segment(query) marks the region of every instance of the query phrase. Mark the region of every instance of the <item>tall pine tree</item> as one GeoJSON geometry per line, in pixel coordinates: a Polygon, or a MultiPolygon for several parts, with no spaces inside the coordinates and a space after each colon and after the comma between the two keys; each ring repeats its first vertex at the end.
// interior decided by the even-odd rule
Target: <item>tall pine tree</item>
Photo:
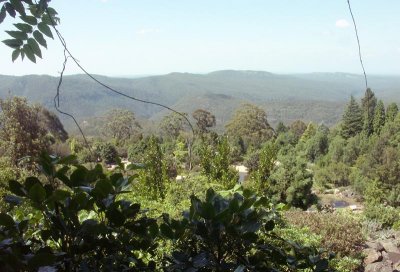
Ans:
{"type": "Polygon", "coordinates": [[[373,92],[370,88],[368,88],[365,93],[364,97],[362,100],[362,109],[364,122],[363,127],[363,129],[369,137],[373,132],[373,123],[375,110],[377,102],[377,100],[374,93],[373,92]]]}
{"type": "Polygon", "coordinates": [[[341,136],[346,139],[347,139],[356,135],[361,132],[363,128],[363,124],[362,111],[359,105],[352,95],[343,116],[342,119],[341,136]]]}
{"type": "Polygon", "coordinates": [[[393,121],[398,113],[399,111],[397,104],[393,102],[394,103],[389,104],[386,111],[386,121],[393,121]]]}
{"type": "Polygon", "coordinates": [[[374,133],[379,134],[381,130],[385,123],[385,109],[384,104],[382,100],[379,100],[379,101],[375,109],[374,117],[373,122],[373,127],[374,133]]]}

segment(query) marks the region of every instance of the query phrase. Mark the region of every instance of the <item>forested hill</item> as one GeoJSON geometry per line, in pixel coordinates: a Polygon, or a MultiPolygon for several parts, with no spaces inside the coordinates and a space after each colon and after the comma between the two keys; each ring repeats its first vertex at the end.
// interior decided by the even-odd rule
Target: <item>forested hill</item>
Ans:
{"type": "MultiPolygon", "coordinates": [[[[208,110],[215,114],[220,125],[229,119],[232,112],[245,101],[260,105],[266,109],[272,124],[279,119],[288,122],[297,119],[311,120],[318,123],[323,122],[329,125],[333,124],[341,117],[344,105],[349,99],[350,94],[360,98],[365,90],[362,76],[358,75],[338,73],[322,73],[281,75],[256,71],[239,71],[227,70],[203,74],[175,73],[158,76],[150,76],[139,78],[114,78],[99,76],[97,77],[105,83],[121,91],[138,98],[165,104],[178,110],[190,113],[199,107],[208,110]]],[[[101,116],[106,111],[112,108],[126,108],[132,110],[139,116],[147,118],[157,119],[165,113],[161,108],[131,101],[110,92],[95,83],[83,75],[65,76],[61,90],[61,108],[66,111],[72,113],[81,121],[94,116],[101,116]]],[[[5,97],[10,94],[28,97],[30,101],[39,102],[49,108],[53,107],[53,99],[58,81],[57,77],[32,75],[18,77],[0,75],[0,96],[5,97]]],[[[371,87],[377,96],[388,102],[400,102],[400,76],[370,76],[369,81],[371,87]]]]}

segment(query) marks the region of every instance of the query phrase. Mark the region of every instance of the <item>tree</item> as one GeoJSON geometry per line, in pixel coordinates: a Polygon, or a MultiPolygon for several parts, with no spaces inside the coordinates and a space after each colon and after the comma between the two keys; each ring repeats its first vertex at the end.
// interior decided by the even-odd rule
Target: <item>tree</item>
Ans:
{"type": "Polygon", "coordinates": [[[245,104],[237,110],[234,114],[232,118],[226,126],[226,132],[229,137],[237,138],[240,137],[243,139],[246,149],[250,146],[254,147],[258,147],[264,142],[274,137],[274,132],[268,122],[266,112],[262,109],[254,105],[250,104],[245,104]]]}
{"type": "MultiPolygon", "coordinates": [[[[309,160],[313,162],[324,155],[328,152],[329,144],[328,138],[329,130],[328,128],[323,125],[322,125],[320,126],[319,126],[315,133],[305,144],[306,151],[306,155],[309,160]]],[[[306,133],[304,133],[302,137],[303,138],[306,133]]]]}
{"type": "Polygon", "coordinates": [[[148,194],[152,199],[164,199],[166,190],[166,184],[168,180],[166,166],[164,162],[164,157],[158,140],[155,136],[151,136],[148,141],[148,145],[145,151],[143,162],[144,162],[145,168],[142,172],[141,175],[142,190],[148,194]]]}
{"type": "Polygon", "coordinates": [[[3,100],[0,100],[0,106],[2,111],[0,114],[0,136],[2,148],[5,150],[5,154],[11,159],[12,163],[16,165],[21,158],[28,156],[37,157],[40,153],[48,148],[49,144],[46,137],[46,131],[40,124],[40,117],[39,108],[37,107],[30,106],[25,98],[18,97],[14,97],[3,100]]]}
{"type": "Polygon", "coordinates": [[[356,135],[362,131],[363,127],[363,123],[362,112],[358,104],[352,95],[342,118],[341,133],[342,137],[346,139],[347,139],[356,135]]]}
{"type": "Polygon", "coordinates": [[[311,122],[310,122],[307,127],[307,128],[302,135],[300,139],[301,142],[305,142],[309,140],[310,138],[314,136],[317,130],[317,129],[316,125],[311,122]]]}
{"type": "Polygon", "coordinates": [[[106,114],[106,122],[103,129],[105,135],[109,136],[115,139],[117,142],[129,139],[135,134],[137,133],[137,129],[141,128],[140,124],[135,119],[134,113],[128,110],[118,109],[113,109],[106,114]]]}
{"type": "Polygon", "coordinates": [[[208,130],[208,128],[214,127],[216,124],[216,120],[215,116],[208,111],[202,109],[198,109],[192,113],[193,118],[196,120],[196,123],[198,130],[199,133],[202,134],[206,133],[208,130]]]}
{"type": "Polygon", "coordinates": [[[389,104],[386,111],[386,120],[389,121],[393,121],[397,115],[399,111],[397,104],[393,102],[394,103],[389,104]]]}
{"type": "Polygon", "coordinates": [[[53,35],[50,27],[58,24],[60,20],[57,16],[57,12],[52,8],[47,5],[50,0],[41,0],[37,1],[27,0],[3,0],[4,3],[0,9],[0,25],[8,15],[15,18],[18,12],[22,21],[14,25],[17,30],[10,31],[6,31],[11,39],[2,40],[4,44],[15,50],[12,53],[12,60],[15,61],[19,56],[23,60],[25,56],[32,62],[36,62],[36,57],[42,58],[42,55],[40,47],[47,48],[47,43],[44,36],[46,36],[53,39],[53,35]]]}
{"type": "Polygon", "coordinates": [[[231,159],[231,149],[229,145],[228,141],[226,137],[220,137],[217,141],[217,143],[215,147],[206,143],[203,139],[199,150],[200,160],[201,165],[203,169],[203,173],[208,177],[209,181],[218,181],[227,188],[231,188],[236,184],[238,179],[236,171],[230,167],[231,159]]]}
{"type": "Polygon", "coordinates": [[[369,137],[373,132],[373,122],[376,104],[377,104],[377,100],[374,93],[373,92],[370,88],[368,88],[365,93],[364,97],[362,100],[362,105],[363,119],[364,123],[363,125],[363,129],[369,137]]]}
{"type": "Polygon", "coordinates": [[[160,129],[169,137],[175,139],[179,136],[180,132],[184,130],[184,126],[186,122],[186,120],[180,115],[174,112],[163,118],[160,124],[160,129]]]}
{"type": "Polygon", "coordinates": [[[267,190],[267,194],[272,195],[277,202],[283,202],[299,208],[305,209],[311,205],[315,200],[311,190],[313,183],[313,175],[307,168],[307,164],[301,157],[297,157],[293,151],[288,154],[289,155],[282,156],[277,160],[280,161],[280,165],[276,167],[270,177],[270,185],[267,190]]]}
{"type": "Polygon", "coordinates": [[[385,109],[384,104],[382,100],[379,100],[375,110],[373,122],[373,127],[374,133],[378,134],[379,135],[383,126],[384,126],[385,122],[385,109]]]}
{"type": "Polygon", "coordinates": [[[53,138],[62,142],[65,142],[68,138],[68,134],[60,120],[56,114],[41,106],[39,106],[39,110],[41,125],[44,128],[50,133],[53,138]]]}
{"type": "Polygon", "coordinates": [[[268,186],[268,181],[271,174],[275,166],[277,159],[278,148],[273,143],[269,142],[263,146],[258,157],[257,169],[252,173],[251,177],[255,180],[256,184],[260,191],[264,192],[268,186]]]}
{"type": "Polygon", "coordinates": [[[300,120],[295,120],[290,126],[290,132],[291,130],[298,139],[299,139],[307,128],[307,126],[304,122],[300,120]]]}
{"type": "Polygon", "coordinates": [[[282,134],[280,133],[284,133],[288,131],[288,126],[287,128],[281,120],[277,125],[275,130],[277,135],[282,134]]]}

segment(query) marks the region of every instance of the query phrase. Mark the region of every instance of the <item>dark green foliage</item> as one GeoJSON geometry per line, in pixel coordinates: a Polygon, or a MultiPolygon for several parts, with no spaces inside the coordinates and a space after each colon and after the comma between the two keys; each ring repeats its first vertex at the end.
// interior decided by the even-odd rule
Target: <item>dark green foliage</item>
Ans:
{"type": "Polygon", "coordinates": [[[363,100],[362,98],[362,102],[363,122],[364,120],[363,126],[363,130],[367,135],[371,135],[374,131],[373,126],[374,128],[373,121],[374,121],[375,109],[377,104],[377,100],[373,91],[369,88],[368,88],[365,93],[363,100]]]}
{"type": "Polygon", "coordinates": [[[0,24],[3,22],[7,14],[15,19],[17,12],[22,22],[13,25],[18,29],[15,31],[5,31],[12,38],[1,41],[6,45],[15,50],[12,53],[12,61],[15,61],[19,56],[23,60],[25,56],[32,62],[36,62],[36,57],[42,58],[41,48],[39,47],[39,43],[42,47],[47,48],[47,43],[43,36],[43,34],[53,39],[53,35],[50,26],[58,24],[60,20],[57,16],[57,12],[52,8],[48,6],[48,0],[33,1],[17,0],[4,0],[4,2],[0,10],[0,24]],[[33,27],[38,29],[33,32],[33,27]]]}
{"type": "Polygon", "coordinates": [[[135,135],[139,133],[138,131],[141,127],[139,123],[136,120],[134,113],[128,110],[118,109],[114,109],[107,112],[103,129],[103,133],[109,137],[113,138],[118,145],[121,141],[125,141],[131,139],[135,135]]]}
{"type": "Polygon", "coordinates": [[[228,141],[226,137],[220,137],[217,141],[216,146],[211,145],[207,143],[204,138],[201,144],[199,150],[200,163],[202,168],[202,172],[208,177],[209,181],[217,181],[223,184],[226,188],[230,188],[236,184],[238,179],[238,175],[236,171],[230,167],[231,161],[231,149],[229,145],[228,141]]]}
{"type": "Polygon", "coordinates": [[[143,162],[145,150],[146,150],[148,146],[149,138],[144,138],[130,145],[128,149],[128,159],[133,162],[143,162]]]}
{"type": "Polygon", "coordinates": [[[274,132],[268,122],[266,112],[262,109],[254,105],[250,104],[245,104],[238,109],[235,113],[232,118],[226,126],[226,132],[228,136],[234,138],[239,137],[243,140],[246,150],[250,147],[258,148],[262,143],[274,137],[274,132]]]}
{"type": "Polygon", "coordinates": [[[304,209],[308,208],[315,200],[315,196],[311,193],[311,188],[313,184],[313,175],[310,170],[307,169],[307,163],[300,157],[296,157],[293,152],[292,152],[287,155],[279,157],[278,160],[280,162],[279,166],[275,168],[270,178],[270,185],[267,189],[267,195],[273,195],[276,201],[290,204],[290,205],[304,209]]]}
{"type": "Polygon", "coordinates": [[[280,121],[277,125],[275,131],[277,135],[281,135],[279,134],[284,133],[288,131],[288,127],[285,126],[283,122],[280,121]]]}
{"type": "Polygon", "coordinates": [[[215,116],[208,111],[202,109],[198,109],[192,113],[193,118],[196,120],[197,129],[199,134],[203,134],[209,131],[208,130],[208,129],[214,127],[216,124],[216,120],[215,116]]]}
{"type": "Polygon", "coordinates": [[[316,169],[314,176],[315,182],[319,185],[323,187],[328,188],[332,186],[335,187],[339,187],[346,186],[350,185],[350,177],[351,169],[345,164],[341,162],[337,163],[334,162],[325,167],[316,169]]]}
{"type": "Polygon", "coordinates": [[[165,214],[164,221],[160,226],[162,235],[175,241],[176,247],[173,251],[167,271],[295,271],[302,269],[309,268],[313,271],[328,271],[328,261],[317,254],[314,258],[310,256],[311,250],[282,240],[272,232],[279,222],[279,218],[273,207],[267,204],[269,202],[264,198],[259,198],[248,191],[241,193],[233,190],[230,197],[225,198],[210,189],[207,192],[205,202],[192,196],[190,210],[184,214],[184,218],[180,220],[172,220],[165,214]]]}
{"type": "MultiPolygon", "coordinates": [[[[341,135],[343,138],[347,139],[354,136],[358,134],[362,131],[363,127],[363,113],[361,109],[356,101],[352,95],[343,116],[342,120],[341,135]]],[[[372,124],[371,122],[371,126],[372,128],[372,124]]]]}
{"type": "Polygon", "coordinates": [[[96,143],[94,149],[95,154],[103,161],[107,164],[115,163],[117,159],[118,155],[115,146],[110,143],[106,142],[98,142],[100,143],[96,143]]]}
{"type": "Polygon", "coordinates": [[[379,100],[379,101],[375,109],[374,117],[373,122],[373,129],[374,133],[379,134],[380,134],[381,130],[385,123],[385,109],[384,104],[382,100],[379,100]]]}
{"type": "Polygon", "coordinates": [[[40,122],[40,108],[29,105],[25,98],[17,97],[13,97],[4,100],[0,100],[1,113],[0,114],[0,133],[1,145],[5,153],[11,160],[13,164],[17,165],[22,158],[31,156],[34,157],[38,155],[49,147],[50,143],[46,137],[45,138],[46,132],[45,127],[42,126],[40,122]]]}
{"type": "Polygon", "coordinates": [[[271,142],[267,142],[263,147],[260,152],[258,156],[258,161],[256,169],[252,170],[251,177],[255,183],[255,187],[256,186],[260,192],[266,192],[268,185],[270,176],[274,168],[277,161],[277,156],[278,150],[276,146],[271,142]]]}
{"type": "Polygon", "coordinates": [[[168,181],[167,171],[167,167],[161,148],[159,141],[155,136],[151,136],[148,141],[148,145],[145,151],[143,161],[145,168],[141,171],[140,176],[140,186],[143,192],[148,196],[153,199],[161,199],[165,198],[166,184],[168,181]]]}
{"type": "Polygon", "coordinates": [[[329,146],[329,142],[328,138],[329,130],[328,128],[322,125],[323,126],[318,127],[314,135],[310,137],[308,141],[305,144],[305,148],[306,156],[309,161],[314,162],[319,158],[326,154],[327,154],[329,146]]]}
{"type": "Polygon", "coordinates": [[[171,139],[176,139],[184,129],[187,124],[187,122],[182,116],[174,112],[170,114],[165,116],[160,123],[160,128],[163,133],[168,137],[173,138],[171,139]]]}
{"type": "Polygon", "coordinates": [[[7,199],[11,204],[17,201],[26,201],[36,210],[41,212],[43,218],[38,225],[30,225],[29,219],[16,222],[7,214],[0,214],[0,240],[8,242],[0,244],[0,267],[2,271],[17,271],[35,269],[44,266],[49,266],[57,270],[66,271],[88,270],[93,271],[120,271],[129,266],[133,271],[155,270],[155,263],[134,252],[145,252],[152,255],[157,246],[154,239],[158,231],[156,220],[147,218],[140,213],[140,204],[136,204],[123,200],[118,200],[117,196],[125,191],[133,180],[120,174],[105,175],[100,165],[91,170],[79,165],[70,165],[75,161],[74,157],[59,159],[43,155],[39,162],[44,176],[48,179],[44,182],[31,176],[23,182],[10,181],[10,191],[16,195],[7,199]],[[32,236],[26,235],[31,227],[39,233],[32,236]]]}
{"type": "Polygon", "coordinates": [[[396,103],[392,103],[390,104],[389,104],[386,110],[386,120],[389,121],[394,121],[399,111],[398,107],[396,103]]]}

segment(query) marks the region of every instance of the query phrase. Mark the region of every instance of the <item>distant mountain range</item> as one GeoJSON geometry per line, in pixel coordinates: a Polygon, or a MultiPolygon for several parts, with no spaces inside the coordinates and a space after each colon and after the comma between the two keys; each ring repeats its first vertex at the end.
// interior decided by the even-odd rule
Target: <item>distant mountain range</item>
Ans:
{"type": "MultiPolygon", "coordinates": [[[[345,105],[351,94],[360,99],[365,89],[362,75],[339,73],[320,73],[283,75],[259,71],[243,71],[225,70],[204,74],[176,73],[157,76],[148,76],[137,78],[116,78],[101,76],[95,76],[101,81],[120,91],[143,100],[148,100],[164,104],[179,111],[190,113],[199,108],[208,110],[215,114],[220,128],[227,122],[237,107],[246,102],[257,104],[266,110],[270,121],[273,125],[280,121],[288,123],[298,119],[331,125],[335,124],[341,117],[345,105]]],[[[61,89],[60,98],[61,109],[75,115],[80,122],[98,116],[102,116],[108,110],[114,108],[124,108],[134,111],[136,116],[157,121],[168,112],[159,107],[132,101],[111,92],[100,86],[85,75],[65,76],[61,89]]],[[[10,76],[0,75],[0,97],[4,98],[9,95],[25,96],[31,101],[40,103],[52,110],[58,78],[44,75],[10,76]]],[[[369,76],[369,83],[378,98],[382,99],[386,102],[400,102],[400,76],[369,76]]],[[[68,127],[72,124],[68,119],[61,117],[68,127]]]]}

